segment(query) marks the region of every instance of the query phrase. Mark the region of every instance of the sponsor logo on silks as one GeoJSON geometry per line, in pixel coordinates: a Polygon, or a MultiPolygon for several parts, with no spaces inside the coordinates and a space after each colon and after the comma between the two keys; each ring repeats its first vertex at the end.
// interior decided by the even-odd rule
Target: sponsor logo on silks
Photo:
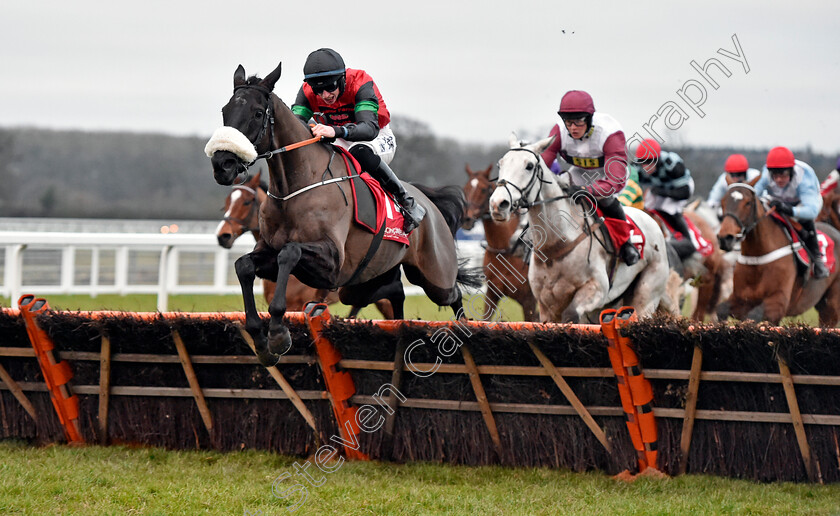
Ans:
{"type": "Polygon", "coordinates": [[[392,227],[386,227],[384,234],[385,236],[402,237],[407,237],[406,233],[400,228],[392,227]]]}

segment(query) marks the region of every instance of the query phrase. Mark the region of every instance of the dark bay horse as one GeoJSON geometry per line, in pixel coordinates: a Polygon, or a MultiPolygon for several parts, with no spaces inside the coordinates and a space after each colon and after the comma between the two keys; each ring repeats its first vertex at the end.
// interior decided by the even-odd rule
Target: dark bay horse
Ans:
{"type": "MultiPolygon", "coordinates": [[[[268,187],[261,180],[261,170],[242,184],[233,186],[225,201],[223,218],[216,231],[217,240],[220,246],[227,249],[231,248],[236,239],[250,231],[257,242],[260,238],[259,227],[259,210],[261,205],[267,198],[268,187]]],[[[292,275],[287,285],[286,300],[288,311],[302,311],[307,303],[314,301],[332,304],[339,301],[336,291],[310,288],[292,275]]],[[[395,311],[403,319],[403,302],[405,297],[400,284],[393,289],[393,304],[388,298],[375,301],[376,306],[386,319],[395,319],[395,311]]],[[[267,303],[271,302],[277,283],[268,279],[262,279],[263,294],[267,303]]],[[[348,316],[355,319],[362,307],[352,306],[348,316]]]]}
{"type": "MultiPolygon", "coordinates": [[[[741,241],[741,255],[735,265],[733,292],[728,300],[718,306],[718,316],[723,321],[730,315],[738,319],[748,319],[778,324],[783,317],[799,315],[813,307],[817,308],[820,326],[834,327],[840,319],[840,281],[837,269],[824,279],[815,279],[800,273],[788,239],[781,226],[768,215],[769,211],[757,196],[753,186],[757,179],[750,184],[731,184],[721,203],[723,218],[718,234],[722,250],[731,250],[737,241],[741,241]]],[[[834,240],[834,261],[840,265],[840,232],[827,224],[817,223],[816,228],[834,240]]]]}
{"type": "Polygon", "coordinates": [[[453,237],[465,209],[463,193],[459,187],[446,187],[436,190],[432,200],[414,185],[404,184],[406,188],[428,212],[421,224],[409,237],[410,247],[390,240],[381,240],[377,248],[373,248],[374,235],[353,222],[354,203],[345,162],[333,147],[320,143],[301,146],[295,145],[313,139],[310,131],[272,91],[282,72],[280,65],[263,79],[255,76],[247,77],[241,64],[233,75],[233,96],[222,109],[224,127],[216,131],[204,150],[210,157],[215,179],[221,185],[231,185],[258,157],[265,157],[269,171],[269,199],[260,207],[260,238],[253,251],[236,260],[235,268],[243,293],[246,320],[245,328],[254,339],[259,359],[266,366],[275,365],[292,344],[289,330],[283,323],[286,307],[285,295],[290,273],[311,287],[331,289],[338,287],[341,302],[351,305],[364,305],[382,297],[380,291],[393,283],[392,273],[401,265],[409,281],[423,288],[430,299],[440,306],[450,306],[458,318],[463,317],[462,296],[458,283],[476,286],[480,284],[476,275],[459,266],[453,237]],[[254,302],[253,283],[256,276],[275,280],[278,286],[268,308],[270,319],[266,336],[254,302]]]}
{"type": "Polygon", "coordinates": [[[485,305],[493,309],[497,307],[501,297],[506,296],[516,301],[522,306],[525,320],[534,322],[538,321],[536,302],[527,278],[528,274],[528,265],[523,258],[527,247],[523,244],[517,246],[511,243],[511,239],[519,228],[520,218],[519,213],[513,213],[507,222],[495,222],[489,215],[489,198],[495,186],[490,180],[492,165],[485,170],[473,171],[467,164],[465,169],[469,179],[464,186],[467,207],[462,228],[471,229],[477,220],[481,220],[484,228],[485,238],[487,244],[483,261],[483,269],[488,287],[485,297],[485,305]]]}

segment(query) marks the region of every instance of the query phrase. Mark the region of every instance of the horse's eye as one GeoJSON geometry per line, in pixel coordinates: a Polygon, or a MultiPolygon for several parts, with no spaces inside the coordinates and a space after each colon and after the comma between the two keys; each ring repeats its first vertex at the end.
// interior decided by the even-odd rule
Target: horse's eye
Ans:
{"type": "Polygon", "coordinates": [[[526,170],[530,170],[529,171],[534,169],[534,164],[529,162],[526,166],[526,170]]]}
{"type": "Polygon", "coordinates": [[[247,200],[246,202],[245,200],[243,204],[246,206],[250,206],[249,205],[253,204],[254,201],[252,200],[247,200]]]}
{"type": "Polygon", "coordinates": [[[261,111],[257,111],[255,114],[255,118],[257,119],[261,119],[263,116],[263,112],[261,111]]]}

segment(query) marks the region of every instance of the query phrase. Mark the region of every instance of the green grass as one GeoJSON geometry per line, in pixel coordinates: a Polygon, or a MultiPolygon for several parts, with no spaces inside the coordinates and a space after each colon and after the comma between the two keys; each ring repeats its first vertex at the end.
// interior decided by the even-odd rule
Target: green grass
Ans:
{"type": "MultiPolygon", "coordinates": [[[[110,310],[144,312],[156,312],[157,296],[150,294],[121,295],[100,295],[94,298],[82,295],[54,295],[44,296],[53,310],[110,310]]],[[[171,295],[168,301],[169,311],[194,312],[235,312],[244,310],[241,295],[171,295]]],[[[411,296],[406,299],[405,310],[405,318],[410,319],[437,320],[448,320],[454,315],[449,307],[439,307],[424,296],[411,296]]],[[[521,306],[507,298],[500,303],[504,321],[522,320],[523,314],[521,306]]],[[[359,319],[382,319],[381,313],[373,306],[368,306],[360,312],[359,319]]],[[[330,306],[330,314],[345,317],[349,312],[351,307],[337,303],[330,306]]],[[[473,297],[477,298],[475,311],[483,310],[483,302],[480,295],[465,298],[465,306],[469,306],[473,297]]],[[[263,297],[257,297],[257,309],[264,311],[268,309],[263,297]]],[[[0,298],[0,303],[9,307],[9,298],[0,298]]],[[[482,319],[480,315],[473,319],[482,319]]]]}
{"type": "Polygon", "coordinates": [[[75,515],[124,514],[144,515],[219,514],[289,514],[294,502],[301,502],[294,514],[391,515],[439,514],[521,515],[542,514],[840,514],[840,485],[766,484],[696,475],[665,479],[642,478],[633,483],[623,483],[599,472],[579,473],[539,468],[469,467],[419,463],[402,465],[358,462],[333,463],[334,473],[321,473],[313,462],[307,471],[322,485],[312,486],[295,473],[294,462],[304,466],[306,460],[253,451],[219,453],[204,451],[173,451],[151,448],[49,446],[40,449],[16,442],[0,442],[0,514],[52,514],[75,515]],[[280,485],[287,489],[299,483],[307,489],[305,502],[291,495],[304,495],[303,487],[283,500],[272,495],[272,482],[285,472],[293,476],[280,485]]]}

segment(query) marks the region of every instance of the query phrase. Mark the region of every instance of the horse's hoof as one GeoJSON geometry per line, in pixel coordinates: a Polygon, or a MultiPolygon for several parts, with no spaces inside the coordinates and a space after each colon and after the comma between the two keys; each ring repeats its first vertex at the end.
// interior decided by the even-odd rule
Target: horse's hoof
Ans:
{"type": "Polygon", "coordinates": [[[257,351],[257,355],[258,359],[263,366],[267,368],[277,365],[280,361],[281,355],[275,354],[268,351],[257,351]]]}
{"type": "Polygon", "coordinates": [[[278,331],[270,330],[268,334],[268,349],[270,353],[277,354],[279,360],[279,355],[284,355],[290,351],[292,344],[290,333],[287,327],[283,326],[278,331]]]}

